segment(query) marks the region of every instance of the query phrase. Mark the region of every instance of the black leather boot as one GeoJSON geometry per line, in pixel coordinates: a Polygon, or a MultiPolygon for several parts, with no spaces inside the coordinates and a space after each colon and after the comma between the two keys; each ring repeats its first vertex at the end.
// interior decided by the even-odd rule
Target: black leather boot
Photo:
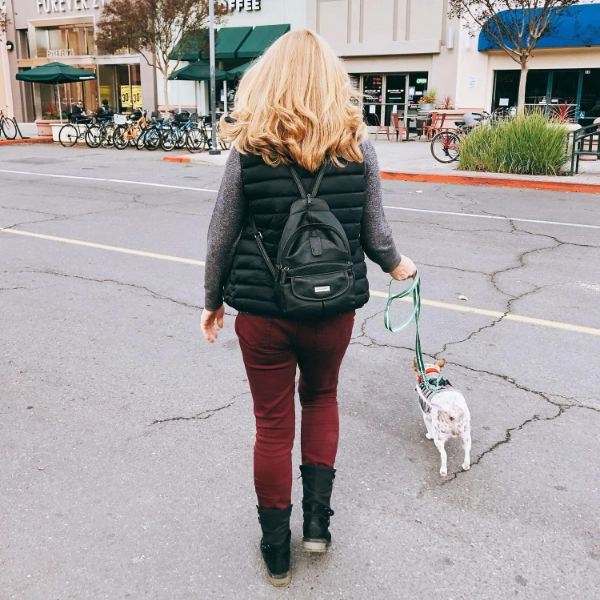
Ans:
{"type": "Polygon", "coordinates": [[[331,535],[329,531],[330,517],[335,513],[330,507],[330,501],[335,475],[335,469],[313,465],[300,465],[302,477],[304,494],[302,503],[304,516],[303,527],[303,550],[310,552],[325,552],[331,541],[331,535]]]}
{"type": "Polygon", "coordinates": [[[290,558],[290,545],[291,533],[289,525],[292,508],[291,504],[288,508],[280,510],[268,510],[257,507],[263,535],[260,546],[262,555],[268,572],[267,580],[274,586],[287,586],[291,581],[290,558]]]}

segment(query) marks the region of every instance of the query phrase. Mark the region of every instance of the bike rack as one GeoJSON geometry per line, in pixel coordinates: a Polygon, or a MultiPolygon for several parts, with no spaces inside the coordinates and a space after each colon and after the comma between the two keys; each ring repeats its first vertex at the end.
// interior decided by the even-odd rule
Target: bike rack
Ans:
{"type": "Polygon", "coordinates": [[[579,164],[581,156],[595,156],[600,158],[600,125],[596,124],[592,124],[573,132],[573,136],[571,156],[571,167],[570,174],[573,175],[579,173],[579,164]]]}

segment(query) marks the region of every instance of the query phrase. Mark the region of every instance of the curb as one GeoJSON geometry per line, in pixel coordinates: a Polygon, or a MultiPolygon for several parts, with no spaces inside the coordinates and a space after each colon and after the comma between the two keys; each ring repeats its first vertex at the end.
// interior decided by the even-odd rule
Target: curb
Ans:
{"type": "Polygon", "coordinates": [[[591,193],[600,194],[600,183],[589,183],[562,181],[554,181],[498,177],[483,175],[459,175],[441,174],[407,173],[388,171],[381,171],[381,179],[435,183],[445,183],[449,184],[504,187],[526,189],[591,193]]]}
{"type": "Polygon", "coordinates": [[[0,140],[0,145],[24,144],[39,143],[52,143],[53,141],[52,137],[39,137],[35,138],[22,139],[8,140],[0,140]]]}
{"type": "Polygon", "coordinates": [[[163,161],[167,162],[182,163],[190,163],[191,161],[190,157],[180,156],[167,156],[163,158],[163,161]]]}

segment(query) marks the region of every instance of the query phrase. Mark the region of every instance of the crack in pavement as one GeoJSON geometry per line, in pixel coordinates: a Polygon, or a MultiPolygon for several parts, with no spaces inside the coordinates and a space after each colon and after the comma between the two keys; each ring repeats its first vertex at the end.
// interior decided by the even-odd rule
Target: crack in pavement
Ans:
{"type": "Polygon", "coordinates": [[[231,398],[228,404],[213,409],[209,409],[192,416],[181,416],[162,419],[156,419],[150,423],[150,426],[168,422],[181,421],[204,420],[211,418],[215,414],[228,408],[234,405],[237,400],[242,397],[250,394],[250,391],[246,391],[231,398]]]}
{"type": "MultiPolygon", "coordinates": [[[[473,461],[471,461],[471,468],[476,465],[478,465],[485,456],[491,453],[501,446],[502,446],[511,442],[513,432],[521,431],[526,426],[529,424],[540,421],[550,421],[558,419],[561,416],[568,410],[572,408],[580,408],[573,405],[563,406],[565,405],[559,405],[559,409],[555,415],[548,417],[540,417],[537,413],[517,426],[506,429],[504,439],[500,440],[485,450],[473,461]]],[[[441,482],[440,487],[448,484],[456,480],[460,474],[467,471],[460,470],[453,473],[450,478],[441,482]]]]}
{"type": "Polygon", "coordinates": [[[112,283],[118,285],[139,289],[147,292],[155,299],[167,300],[176,304],[190,308],[202,310],[204,307],[187,303],[158,293],[144,286],[120,281],[112,279],[104,279],[90,278],[82,276],[46,270],[27,270],[20,273],[37,273],[61,277],[77,279],[90,282],[101,283],[112,283]]]}
{"type": "Polygon", "coordinates": [[[209,419],[213,416],[218,412],[226,409],[232,406],[234,402],[230,402],[229,404],[213,409],[209,409],[198,414],[193,416],[187,417],[182,416],[163,419],[156,419],[149,425],[151,426],[163,423],[169,422],[180,421],[203,420],[209,419]]]}

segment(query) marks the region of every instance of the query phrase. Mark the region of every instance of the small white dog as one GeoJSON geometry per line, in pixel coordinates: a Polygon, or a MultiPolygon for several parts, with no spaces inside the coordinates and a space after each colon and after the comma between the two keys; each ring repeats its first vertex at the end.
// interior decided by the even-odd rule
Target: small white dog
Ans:
{"type": "MultiPolygon", "coordinates": [[[[416,387],[427,431],[426,437],[433,440],[441,455],[441,463],[440,474],[443,476],[447,475],[447,455],[445,449],[445,442],[452,437],[460,437],[465,454],[462,466],[464,470],[470,469],[471,429],[470,424],[470,413],[464,397],[459,391],[453,388],[447,380],[440,380],[438,384],[442,388],[436,392],[430,392],[420,385],[421,379],[419,374],[416,387]]],[[[445,359],[441,359],[432,364],[425,364],[425,370],[428,381],[433,382],[437,381],[445,364],[445,359]]],[[[417,362],[414,358],[414,370],[418,373],[417,362]]]]}

